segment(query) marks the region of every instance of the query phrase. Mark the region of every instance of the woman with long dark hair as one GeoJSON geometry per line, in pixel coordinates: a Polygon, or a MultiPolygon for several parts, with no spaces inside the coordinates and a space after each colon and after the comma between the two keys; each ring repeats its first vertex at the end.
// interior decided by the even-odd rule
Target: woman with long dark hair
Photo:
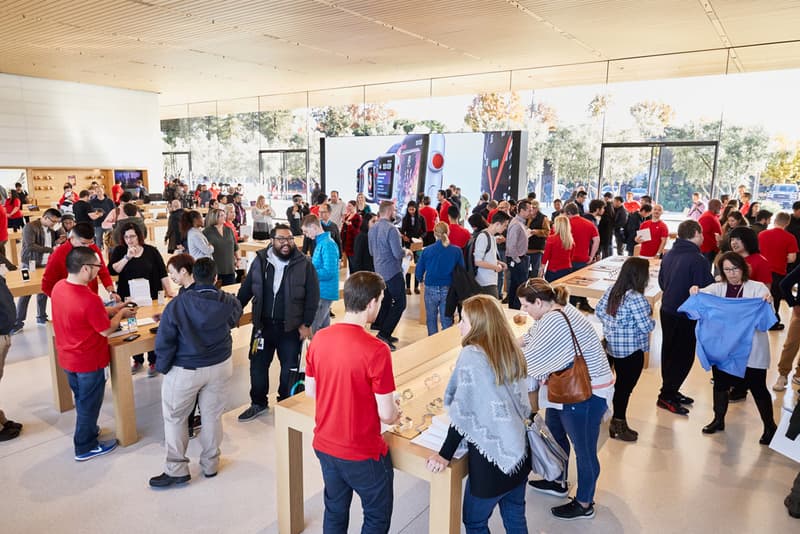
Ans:
{"type": "MultiPolygon", "coordinates": [[[[417,210],[417,205],[415,201],[409,201],[407,205],[407,211],[403,218],[400,231],[402,239],[402,244],[404,248],[410,249],[414,239],[422,239],[426,233],[426,223],[423,217],[421,217],[417,210]]],[[[411,295],[411,274],[407,273],[405,278],[406,282],[406,294],[411,295]]],[[[415,277],[414,290],[415,294],[419,294],[419,280],[415,277]]],[[[415,260],[419,261],[419,253],[415,253],[415,260]]]]}
{"type": "Polygon", "coordinates": [[[377,221],[377,217],[370,213],[363,213],[359,234],[355,237],[354,246],[354,255],[350,259],[354,264],[351,273],[362,271],[374,271],[374,264],[373,259],[369,251],[368,240],[368,229],[377,221]]]}
{"type": "MultiPolygon", "coordinates": [[[[185,210],[181,217],[180,224],[180,228],[182,239],[185,244],[186,252],[196,260],[203,257],[207,257],[211,258],[214,251],[214,247],[209,242],[202,231],[204,224],[203,218],[199,212],[192,210],[185,210]]],[[[211,212],[211,207],[208,211],[211,212]]]]}
{"type": "Polygon", "coordinates": [[[614,414],[609,429],[610,437],[624,441],[637,441],[638,433],[627,425],[626,413],[630,396],[640,377],[644,366],[644,352],[649,351],[650,334],[655,326],[651,307],[644,295],[649,279],[649,261],[639,257],[630,257],[625,261],[613,286],[606,290],[595,309],[596,316],[602,323],[609,363],[616,373],[616,380],[613,400],[614,414]]]}

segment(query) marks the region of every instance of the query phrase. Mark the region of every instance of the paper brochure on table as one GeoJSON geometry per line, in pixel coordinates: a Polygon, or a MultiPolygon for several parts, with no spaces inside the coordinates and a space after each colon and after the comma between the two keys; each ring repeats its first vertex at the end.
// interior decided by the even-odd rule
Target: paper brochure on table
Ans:
{"type": "MultiPolygon", "coordinates": [[[[611,280],[607,278],[603,278],[585,287],[595,290],[604,291],[613,286],[616,280],[611,280]]],[[[656,296],[660,290],[657,281],[651,278],[644,292],[645,297],[652,298],[656,296]]]]}
{"type": "Polygon", "coordinates": [[[130,300],[134,302],[141,307],[148,306],[152,306],[153,300],[150,295],[150,284],[148,280],[143,278],[129,280],[128,284],[130,293],[130,300]]]}
{"type": "MultiPolygon", "coordinates": [[[[434,416],[431,425],[423,432],[410,442],[429,449],[435,452],[439,451],[447,436],[450,425],[450,418],[445,414],[434,416]]],[[[454,460],[463,457],[467,452],[466,442],[463,439],[453,456],[454,460]]]]}

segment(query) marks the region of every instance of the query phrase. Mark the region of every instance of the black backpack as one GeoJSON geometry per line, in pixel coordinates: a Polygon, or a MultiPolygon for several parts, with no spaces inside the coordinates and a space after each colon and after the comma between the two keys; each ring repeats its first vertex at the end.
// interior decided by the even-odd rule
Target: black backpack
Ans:
{"type": "Polygon", "coordinates": [[[477,238],[482,233],[486,235],[487,239],[487,243],[484,255],[490,250],[492,236],[484,230],[474,234],[468,241],[463,250],[465,266],[465,270],[474,277],[477,273],[477,267],[474,261],[474,250],[477,238]]]}

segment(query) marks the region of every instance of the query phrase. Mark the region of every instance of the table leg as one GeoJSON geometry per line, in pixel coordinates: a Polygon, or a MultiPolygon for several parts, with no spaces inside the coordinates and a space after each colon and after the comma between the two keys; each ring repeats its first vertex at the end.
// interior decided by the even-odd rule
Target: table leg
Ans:
{"type": "Polygon", "coordinates": [[[10,261],[15,265],[19,266],[19,254],[18,247],[20,242],[16,239],[12,239],[10,243],[10,261]]]}
{"type": "Polygon", "coordinates": [[[424,284],[420,284],[420,301],[419,308],[420,306],[419,320],[419,324],[426,325],[426,312],[424,296],[425,287],[424,284]]]}
{"type": "Polygon", "coordinates": [[[117,439],[122,446],[128,446],[138,441],[136,426],[136,417],[132,378],[129,365],[129,358],[125,356],[121,358],[111,358],[111,379],[117,439]]]}
{"type": "Polygon", "coordinates": [[[298,534],[304,530],[303,465],[303,453],[302,432],[288,426],[286,419],[285,409],[278,406],[275,410],[275,421],[278,505],[278,533],[283,534],[298,534]]]}
{"type": "Polygon", "coordinates": [[[148,230],[149,243],[155,243],[156,241],[156,235],[155,226],[153,225],[149,225],[148,230]]]}
{"type": "Polygon", "coordinates": [[[70,410],[74,408],[72,393],[66,374],[59,364],[57,354],[52,323],[47,322],[47,336],[50,359],[50,372],[55,406],[58,411],[62,413],[70,410]]]}
{"type": "Polygon", "coordinates": [[[429,533],[434,534],[460,534],[461,523],[462,477],[449,468],[431,477],[429,509],[429,533]]]}

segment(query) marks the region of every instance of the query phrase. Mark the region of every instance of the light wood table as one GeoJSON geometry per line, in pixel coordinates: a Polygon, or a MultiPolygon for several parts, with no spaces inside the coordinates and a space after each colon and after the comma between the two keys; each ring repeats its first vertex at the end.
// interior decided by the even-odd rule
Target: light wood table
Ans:
{"type": "Polygon", "coordinates": [[[35,295],[42,292],[41,287],[43,275],[46,269],[42,267],[30,272],[30,280],[26,281],[22,279],[21,268],[15,271],[11,271],[6,274],[6,283],[13,297],[30,296],[35,295]]]}
{"type": "MultiPolygon", "coordinates": [[[[315,401],[302,393],[278,403],[275,410],[278,517],[278,530],[280,534],[297,534],[304,530],[303,435],[314,431],[315,401]]],[[[456,534],[460,532],[461,516],[462,480],[467,474],[466,456],[451,462],[443,472],[433,474],[425,468],[426,460],[436,451],[411,443],[410,439],[388,431],[383,436],[388,444],[394,468],[430,482],[429,530],[430,534],[456,534]]],[[[416,396],[423,405],[428,401],[423,395],[441,395],[447,383],[451,369],[460,351],[461,336],[458,328],[451,327],[398,350],[392,354],[393,370],[398,391],[403,391],[407,384],[425,382],[416,396]],[[440,378],[435,388],[428,388],[426,376],[430,376],[434,370],[440,378]]],[[[512,322],[512,328],[518,336],[532,324],[517,325],[512,322]]],[[[518,312],[514,310],[504,310],[510,321],[518,312]]]]}
{"type": "Polygon", "coordinates": [[[246,256],[247,252],[257,252],[263,249],[270,245],[270,240],[253,240],[252,239],[238,244],[240,253],[242,256],[246,256]]]}
{"type": "Polygon", "coordinates": [[[144,220],[148,231],[148,241],[153,244],[156,243],[156,227],[168,227],[168,219],[161,219],[153,220],[152,218],[148,218],[144,220]]]}
{"type": "Polygon", "coordinates": [[[13,231],[9,230],[8,235],[8,240],[7,245],[10,247],[8,259],[15,265],[20,266],[20,255],[21,253],[20,248],[22,240],[22,230],[16,230],[13,231]]]}

